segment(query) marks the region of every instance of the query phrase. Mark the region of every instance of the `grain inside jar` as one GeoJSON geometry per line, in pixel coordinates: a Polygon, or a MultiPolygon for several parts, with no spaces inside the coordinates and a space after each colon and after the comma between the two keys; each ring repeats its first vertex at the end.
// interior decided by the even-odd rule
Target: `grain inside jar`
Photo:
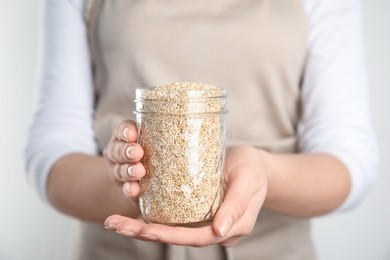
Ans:
{"type": "Polygon", "coordinates": [[[211,222],[222,200],[222,181],[225,147],[226,125],[226,90],[212,85],[197,83],[180,82],[168,84],[152,88],[142,88],[136,90],[136,111],[139,136],[139,142],[144,150],[144,157],[142,161],[146,170],[146,175],[140,182],[141,188],[139,200],[141,212],[148,222],[172,225],[195,226],[203,225],[211,222]]]}

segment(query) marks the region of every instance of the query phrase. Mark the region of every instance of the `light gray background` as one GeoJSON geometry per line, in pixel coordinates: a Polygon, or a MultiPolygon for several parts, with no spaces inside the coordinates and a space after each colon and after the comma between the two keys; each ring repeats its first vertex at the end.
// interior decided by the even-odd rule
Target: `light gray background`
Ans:
{"type": "MultiPolygon", "coordinates": [[[[42,44],[43,0],[0,0],[0,148],[0,224],[0,259],[5,260],[27,259],[32,260],[71,259],[74,235],[77,231],[77,225],[73,220],[58,213],[40,201],[26,182],[22,157],[26,134],[36,103],[42,63],[42,44]]],[[[372,111],[374,124],[378,136],[382,159],[379,177],[375,187],[362,204],[352,212],[340,215],[323,217],[314,220],[313,235],[321,260],[343,260],[347,259],[362,260],[390,260],[390,178],[389,174],[390,168],[390,104],[390,0],[364,0],[365,29],[368,65],[370,74],[372,111]]]]}

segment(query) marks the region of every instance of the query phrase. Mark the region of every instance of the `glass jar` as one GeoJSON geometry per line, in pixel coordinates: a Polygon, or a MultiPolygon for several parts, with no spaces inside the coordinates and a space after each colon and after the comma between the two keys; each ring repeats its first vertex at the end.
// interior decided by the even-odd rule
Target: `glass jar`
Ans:
{"type": "Polygon", "coordinates": [[[146,175],[140,182],[139,206],[144,218],[147,222],[184,226],[200,226],[212,222],[214,216],[221,203],[223,195],[222,183],[225,148],[226,124],[226,90],[215,86],[196,83],[173,83],[154,88],[137,88],[136,93],[136,114],[138,130],[138,141],[145,151],[142,161],[146,171],[146,175]]]}

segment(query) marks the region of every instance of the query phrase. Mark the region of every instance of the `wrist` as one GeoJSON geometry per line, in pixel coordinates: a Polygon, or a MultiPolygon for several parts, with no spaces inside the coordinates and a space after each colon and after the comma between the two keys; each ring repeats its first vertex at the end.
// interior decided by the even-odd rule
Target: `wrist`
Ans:
{"type": "Polygon", "coordinates": [[[265,150],[259,149],[255,149],[257,150],[258,158],[260,158],[260,160],[263,166],[263,170],[265,175],[266,175],[267,185],[267,187],[270,181],[273,177],[272,170],[271,171],[272,167],[273,154],[265,150]]]}
{"type": "Polygon", "coordinates": [[[270,203],[272,203],[272,199],[273,197],[275,184],[277,181],[278,176],[274,169],[275,162],[276,158],[277,155],[265,150],[259,149],[257,149],[258,156],[263,165],[263,170],[266,178],[265,179],[266,181],[267,191],[264,203],[264,207],[267,208],[270,203]]]}

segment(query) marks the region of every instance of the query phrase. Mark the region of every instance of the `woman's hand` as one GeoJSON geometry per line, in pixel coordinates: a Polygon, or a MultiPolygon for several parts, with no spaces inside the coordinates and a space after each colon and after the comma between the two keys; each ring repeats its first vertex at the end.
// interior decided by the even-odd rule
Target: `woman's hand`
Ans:
{"type": "Polygon", "coordinates": [[[114,130],[110,141],[102,153],[110,176],[113,181],[122,186],[124,195],[131,201],[129,202],[138,208],[139,181],[145,174],[145,170],[143,166],[140,162],[143,156],[143,150],[140,145],[136,143],[137,137],[137,129],[134,121],[126,120],[118,124],[114,130]]]}
{"type": "MultiPolygon", "coordinates": [[[[146,241],[155,241],[172,244],[200,247],[220,243],[225,246],[231,246],[235,244],[240,237],[247,235],[251,233],[255,224],[259,212],[264,202],[267,191],[267,171],[262,156],[263,152],[250,147],[238,147],[228,150],[225,162],[224,188],[225,194],[224,200],[215,217],[212,225],[197,228],[175,227],[158,224],[149,224],[140,219],[133,219],[118,215],[113,215],[106,219],[105,226],[109,229],[117,232],[123,235],[146,241]]],[[[119,129],[115,139],[119,139],[125,135],[119,129]]],[[[139,185],[132,191],[134,195],[139,191],[139,185]]],[[[127,172],[121,169],[120,174],[116,173],[115,176],[122,176],[122,172],[127,172]]],[[[134,136],[127,135],[128,140],[133,140],[134,136]]],[[[122,151],[126,148],[120,148],[122,151]]]]}

